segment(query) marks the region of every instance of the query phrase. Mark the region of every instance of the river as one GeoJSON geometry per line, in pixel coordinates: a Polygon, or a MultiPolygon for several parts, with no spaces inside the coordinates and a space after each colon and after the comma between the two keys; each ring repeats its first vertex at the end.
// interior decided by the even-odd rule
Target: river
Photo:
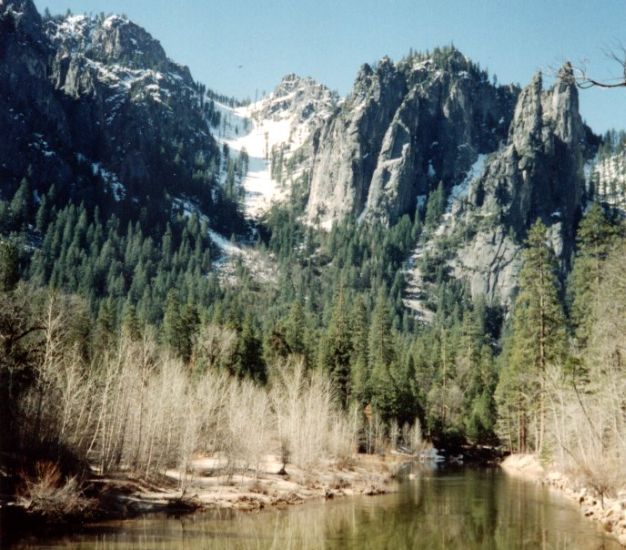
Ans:
{"type": "Polygon", "coordinates": [[[156,516],[99,525],[57,540],[23,541],[21,548],[62,548],[107,550],[138,549],[274,549],[278,550],[335,549],[500,549],[535,548],[560,550],[619,549],[619,544],[600,532],[596,524],[584,518],[575,505],[557,493],[533,483],[509,477],[497,469],[465,469],[416,472],[400,483],[398,493],[374,497],[347,497],[324,502],[311,502],[281,510],[271,510],[254,513],[227,511],[204,513],[175,518],[156,516]]]}

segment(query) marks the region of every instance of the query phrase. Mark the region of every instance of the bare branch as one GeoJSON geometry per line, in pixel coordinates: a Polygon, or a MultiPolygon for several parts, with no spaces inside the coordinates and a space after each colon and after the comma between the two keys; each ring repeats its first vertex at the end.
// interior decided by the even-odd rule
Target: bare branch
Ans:
{"type": "Polygon", "coordinates": [[[626,87],[626,49],[621,43],[609,49],[603,50],[606,57],[620,66],[621,76],[615,78],[601,79],[589,76],[585,62],[579,64],[573,71],[575,81],[577,86],[582,89],[587,89],[592,87],[609,88],[621,88],[626,87]]]}

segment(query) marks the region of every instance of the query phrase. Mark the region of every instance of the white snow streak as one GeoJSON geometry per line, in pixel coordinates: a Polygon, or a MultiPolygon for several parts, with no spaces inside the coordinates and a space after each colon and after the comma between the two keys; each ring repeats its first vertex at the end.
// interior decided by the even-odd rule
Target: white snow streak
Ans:
{"type": "Polygon", "coordinates": [[[259,218],[276,202],[285,197],[286,192],[271,176],[271,168],[270,155],[273,146],[289,142],[291,123],[289,119],[254,121],[254,114],[261,102],[247,106],[234,108],[216,103],[216,107],[221,111],[222,121],[218,136],[222,143],[226,143],[232,152],[239,153],[245,149],[249,156],[249,164],[248,171],[242,182],[245,193],[244,205],[246,217],[259,218]]]}
{"type": "Polygon", "coordinates": [[[470,187],[474,180],[482,175],[484,171],[486,159],[488,155],[484,154],[479,154],[473,165],[471,166],[462,182],[452,187],[448,201],[448,205],[452,205],[454,203],[467,197],[470,187]]]}

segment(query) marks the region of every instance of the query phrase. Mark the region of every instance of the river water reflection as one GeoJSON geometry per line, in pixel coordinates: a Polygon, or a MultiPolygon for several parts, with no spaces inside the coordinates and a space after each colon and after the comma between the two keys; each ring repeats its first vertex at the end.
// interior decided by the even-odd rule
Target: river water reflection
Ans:
{"type": "Polygon", "coordinates": [[[102,526],[63,539],[22,547],[115,550],[128,549],[275,549],[279,550],[334,549],[508,549],[527,548],[587,550],[592,549],[618,550],[619,544],[600,532],[595,524],[583,518],[575,505],[544,487],[508,477],[498,470],[459,469],[446,471],[417,473],[414,479],[403,481],[397,494],[374,497],[343,498],[326,502],[314,502],[281,510],[247,513],[223,512],[188,516],[181,518],[150,517],[102,526]]]}

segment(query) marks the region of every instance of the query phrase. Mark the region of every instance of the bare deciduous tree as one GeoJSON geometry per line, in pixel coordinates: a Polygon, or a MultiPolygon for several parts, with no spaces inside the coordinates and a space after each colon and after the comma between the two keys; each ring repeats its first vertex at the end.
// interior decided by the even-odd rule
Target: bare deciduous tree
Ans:
{"type": "Polygon", "coordinates": [[[623,275],[626,268],[626,246],[621,242],[610,255],[604,266],[605,277],[599,289],[594,311],[589,344],[582,357],[588,372],[588,380],[580,387],[572,382],[571,378],[561,366],[555,365],[549,370],[547,378],[551,417],[550,433],[558,453],[556,457],[568,471],[597,493],[600,498],[626,487],[626,362],[626,283],[623,275]]]}
{"type": "Polygon", "coordinates": [[[35,367],[36,382],[20,401],[24,424],[22,429],[37,444],[48,443],[67,449],[98,468],[102,474],[123,470],[148,478],[175,468],[183,491],[190,478],[192,459],[196,453],[213,454],[220,465],[226,464],[228,473],[260,473],[266,456],[279,454],[281,443],[292,461],[303,468],[311,468],[323,459],[344,460],[354,451],[357,429],[356,415],[347,413],[338,407],[328,378],[320,373],[306,373],[302,364],[277,368],[268,388],[249,380],[239,380],[217,365],[232,352],[234,339],[232,331],[208,324],[202,332],[200,357],[206,364],[192,372],[177,358],[158,346],[149,330],[138,340],[121,333],[116,346],[103,352],[87,363],[71,336],[70,312],[76,309],[70,298],[53,294],[48,299],[41,315],[41,349],[35,367]]]}

